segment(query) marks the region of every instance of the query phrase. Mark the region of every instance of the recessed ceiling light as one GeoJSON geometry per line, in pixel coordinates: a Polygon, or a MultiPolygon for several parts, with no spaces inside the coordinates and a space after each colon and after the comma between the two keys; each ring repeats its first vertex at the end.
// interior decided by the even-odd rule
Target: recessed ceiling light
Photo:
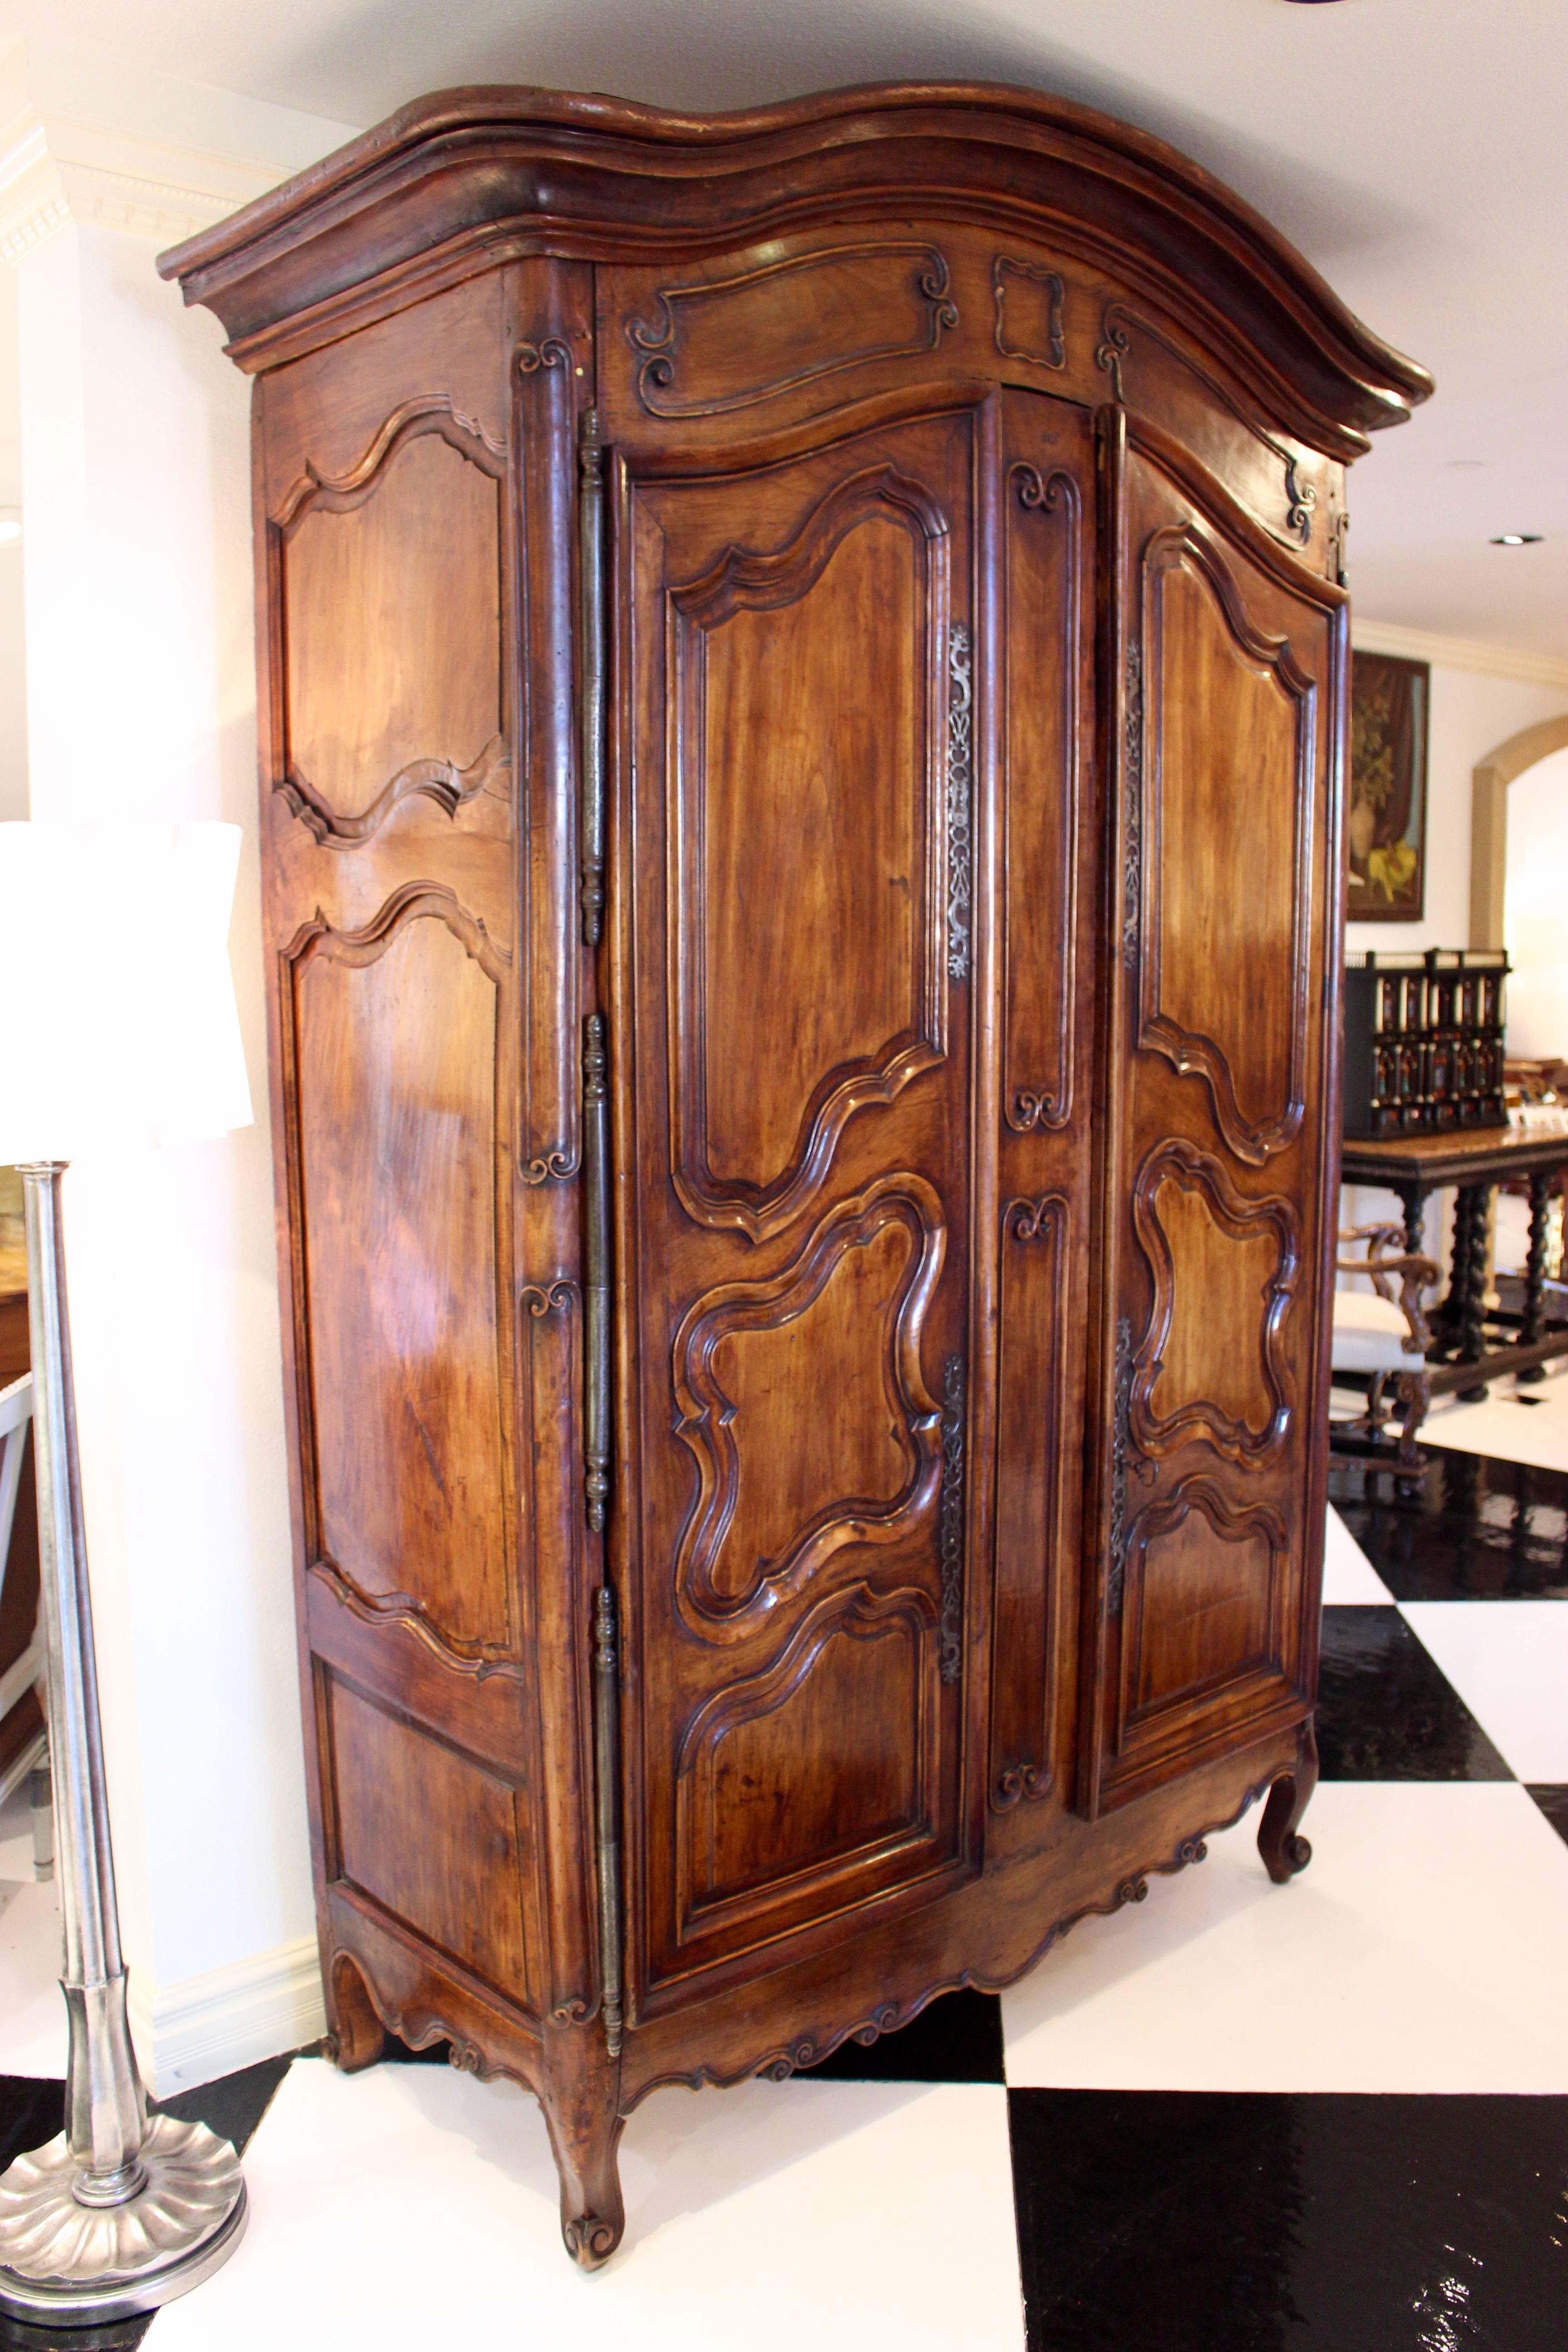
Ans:
{"type": "Polygon", "coordinates": [[[1505,533],[1492,537],[1489,543],[1498,546],[1514,547],[1542,543],[1543,535],[1531,533],[1505,533]]]}
{"type": "Polygon", "coordinates": [[[22,517],[20,509],[13,507],[0,507],[0,547],[18,542],[22,536],[22,517]]]}

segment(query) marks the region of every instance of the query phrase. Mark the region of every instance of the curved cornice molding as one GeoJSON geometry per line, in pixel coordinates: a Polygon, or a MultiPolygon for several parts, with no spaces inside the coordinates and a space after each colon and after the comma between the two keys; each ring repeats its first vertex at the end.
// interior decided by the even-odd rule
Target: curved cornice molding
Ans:
{"type": "Polygon", "coordinates": [[[1305,436],[1343,457],[1363,448],[1366,431],[1400,420],[1433,389],[1427,373],[1366,330],[1299,254],[1248,205],[1162,141],[1056,96],[996,86],[900,84],[845,89],[747,112],[692,117],[596,96],[510,88],[455,89],[418,101],[225,223],[160,257],[160,270],[221,317],[241,365],[262,369],[343,331],[346,326],[502,259],[534,253],[588,259],[688,257],[847,217],[909,216],[911,189],[927,191],[931,207],[1112,261],[1125,282],[1205,318],[1215,350],[1268,379],[1305,436]]]}

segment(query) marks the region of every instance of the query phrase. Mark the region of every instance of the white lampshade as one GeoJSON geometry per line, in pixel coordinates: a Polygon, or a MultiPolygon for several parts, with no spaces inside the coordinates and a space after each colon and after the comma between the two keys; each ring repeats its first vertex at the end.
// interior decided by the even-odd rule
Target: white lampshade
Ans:
{"type": "Polygon", "coordinates": [[[226,944],[241,835],[228,824],[0,824],[0,1163],[73,1157],[118,1146],[194,1142],[251,1123],[252,1112],[226,944]]]}

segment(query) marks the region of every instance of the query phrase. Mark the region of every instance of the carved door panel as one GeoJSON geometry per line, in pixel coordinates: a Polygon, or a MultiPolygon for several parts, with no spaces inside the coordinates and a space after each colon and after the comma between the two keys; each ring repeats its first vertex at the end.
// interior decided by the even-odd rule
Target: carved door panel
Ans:
{"type": "Polygon", "coordinates": [[[286,1326],[302,1596],[317,1732],[312,1795],[323,1906],[339,1949],[380,1937],[537,2017],[585,2011],[595,1989],[580,1789],[591,1783],[577,1683],[586,1622],[575,1433],[582,1374],[575,1222],[577,1100],[574,897],[564,854],[571,807],[571,581],[550,551],[569,544],[574,435],[570,371],[541,357],[588,326],[587,273],[534,265],[482,278],[268,376],[260,387],[258,495],[271,688],[264,742],[267,916],[274,980],[274,1121],[289,1251],[286,1326]],[[522,698],[520,661],[559,689],[522,698]]]}
{"type": "Polygon", "coordinates": [[[773,445],[683,460],[659,446],[617,449],[613,468],[620,718],[612,908],[618,1162],[628,1173],[617,1223],[620,1478],[612,1536],[626,1612],[628,1945],[633,2011],[650,2015],[832,1934],[835,1916],[919,1898],[963,1864],[964,1455],[968,1257],[972,505],[980,412],[954,408],[865,430],[842,418],[773,445]]]}
{"type": "Polygon", "coordinates": [[[1104,419],[1113,567],[1113,656],[1120,675],[1118,998],[1111,1074],[1113,1192],[1121,1230],[1107,1272],[1104,1399],[1110,1423],[1105,1506],[1104,1661],[1089,1783],[1090,1803],[1123,1797],[1307,1711],[1315,1678],[1316,1566],[1321,1551],[1324,1360],[1317,1302],[1333,1235],[1324,1225],[1332,1046],[1322,1015],[1338,902],[1338,772],[1346,646],[1343,596],[1269,540],[1173,445],[1113,410],[1104,419]]]}

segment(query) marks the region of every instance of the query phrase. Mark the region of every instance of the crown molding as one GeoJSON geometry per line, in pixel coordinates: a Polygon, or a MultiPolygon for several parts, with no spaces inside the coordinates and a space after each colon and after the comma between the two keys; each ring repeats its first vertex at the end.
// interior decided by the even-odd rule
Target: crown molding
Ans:
{"type": "Polygon", "coordinates": [[[1357,649],[1430,663],[1435,667],[1444,667],[1523,682],[1568,689],[1568,659],[1383,623],[1356,615],[1352,620],[1352,643],[1357,649]]]}
{"type": "Polygon", "coordinates": [[[12,265],[68,224],[91,225],[147,239],[159,246],[211,227],[352,134],[348,127],[250,101],[28,40],[0,58],[0,258],[12,265]]]}

